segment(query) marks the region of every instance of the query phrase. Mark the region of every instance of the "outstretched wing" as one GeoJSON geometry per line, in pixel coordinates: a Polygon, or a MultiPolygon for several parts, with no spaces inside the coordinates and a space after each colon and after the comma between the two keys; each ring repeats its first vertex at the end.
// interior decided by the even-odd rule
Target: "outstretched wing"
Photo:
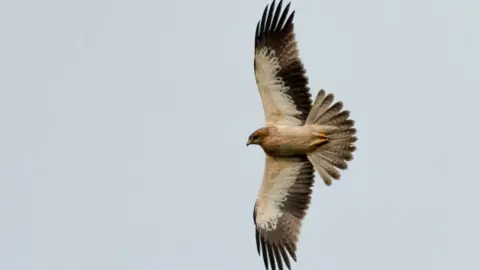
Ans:
{"type": "Polygon", "coordinates": [[[255,204],[253,217],[256,231],[256,244],[259,255],[262,254],[265,266],[267,270],[269,263],[272,270],[275,270],[277,265],[279,270],[283,270],[284,263],[290,270],[290,260],[287,252],[293,260],[296,261],[296,252],[301,223],[309,207],[314,179],[314,171],[312,166],[305,156],[300,157],[282,158],[267,156],[266,161],[264,176],[257,199],[255,204]]]}
{"type": "Polygon", "coordinates": [[[305,121],[311,108],[312,101],[305,69],[298,55],[297,43],[295,39],[293,19],[295,10],[288,16],[290,6],[290,2],[282,12],[282,1],[276,6],[275,1],[269,6],[265,7],[262,18],[257,25],[255,37],[255,46],[254,67],[256,80],[262,101],[267,124],[283,124],[296,126],[302,125],[305,121]]]}

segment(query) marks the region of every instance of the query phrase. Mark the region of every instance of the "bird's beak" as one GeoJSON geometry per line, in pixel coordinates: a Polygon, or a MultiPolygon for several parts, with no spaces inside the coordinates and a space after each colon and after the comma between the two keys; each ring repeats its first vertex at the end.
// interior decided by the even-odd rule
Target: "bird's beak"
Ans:
{"type": "Polygon", "coordinates": [[[246,146],[250,146],[248,145],[252,144],[252,141],[249,139],[246,144],[246,146]]]}

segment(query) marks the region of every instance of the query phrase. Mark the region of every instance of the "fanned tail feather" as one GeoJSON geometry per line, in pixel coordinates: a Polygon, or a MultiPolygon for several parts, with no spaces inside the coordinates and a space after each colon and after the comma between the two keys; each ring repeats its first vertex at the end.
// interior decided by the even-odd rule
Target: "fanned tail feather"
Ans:
{"type": "Polygon", "coordinates": [[[332,179],[340,180],[340,170],[346,170],[348,166],[347,162],[353,159],[352,153],[357,149],[354,144],[357,140],[354,120],[349,119],[351,113],[347,110],[343,110],[343,103],[340,101],[333,103],[334,99],[334,94],[327,94],[322,88],[318,93],[311,110],[306,120],[305,125],[311,125],[317,132],[326,134],[328,140],[319,145],[315,151],[307,155],[308,158],[327,186],[332,185],[332,179]]]}

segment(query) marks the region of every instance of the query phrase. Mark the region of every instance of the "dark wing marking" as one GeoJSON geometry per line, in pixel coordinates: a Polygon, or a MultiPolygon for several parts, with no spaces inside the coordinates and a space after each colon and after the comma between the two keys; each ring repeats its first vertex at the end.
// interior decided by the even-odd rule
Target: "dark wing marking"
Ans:
{"type": "Polygon", "coordinates": [[[311,199],[312,189],[314,182],[314,170],[312,165],[305,156],[293,158],[272,158],[267,156],[266,161],[265,174],[260,191],[259,196],[254,206],[253,217],[256,231],[255,234],[257,250],[258,254],[262,256],[267,270],[269,263],[272,270],[278,269],[283,270],[284,265],[291,269],[290,259],[287,252],[293,260],[296,261],[296,251],[301,224],[308,210],[311,199]],[[268,222],[272,216],[272,209],[276,204],[275,198],[279,198],[280,194],[285,192],[287,195],[278,206],[282,216],[278,218],[275,228],[267,228],[261,225],[268,222]],[[287,185],[282,184],[292,180],[293,179],[292,183],[287,185]]]}
{"type": "Polygon", "coordinates": [[[271,5],[265,7],[262,18],[257,24],[255,39],[255,57],[254,62],[255,76],[264,107],[266,122],[276,123],[282,121],[287,124],[294,125],[300,125],[304,123],[310,111],[312,102],[310,90],[308,86],[308,78],[305,71],[304,66],[300,59],[298,54],[297,43],[295,39],[294,26],[293,22],[295,10],[289,16],[290,2],[285,8],[282,13],[282,0],[276,7],[275,0],[271,5]]]}

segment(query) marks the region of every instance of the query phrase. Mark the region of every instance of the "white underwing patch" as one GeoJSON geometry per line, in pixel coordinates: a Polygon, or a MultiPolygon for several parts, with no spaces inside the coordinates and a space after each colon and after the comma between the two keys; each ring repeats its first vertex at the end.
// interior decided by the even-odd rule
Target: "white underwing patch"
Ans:
{"type": "Polygon", "coordinates": [[[271,187],[266,190],[262,190],[259,196],[262,203],[257,210],[256,222],[259,227],[267,231],[276,229],[278,221],[283,215],[282,209],[283,203],[287,198],[289,188],[294,185],[302,167],[302,163],[295,163],[288,167],[281,170],[275,178],[269,179],[270,183],[265,183],[271,187]]]}
{"type": "MultiPolygon", "coordinates": [[[[256,72],[257,81],[261,96],[263,101],[269,103],[264,105],[266,113],[272,113],[272,110],[277,109],[282,118],[278,124],[293,125],[297,126],[302,124],[302,121],[294,116],[301,115],[301,113],[296,107],[291,97],[285,93],[290,89],[285,84],[281,77],[277,76],[277,75],[281,68],[278,58],[275,55],[275,51],[267,47],[265,47],[256,52],[255,58],[256,64],[256,72]]],[[[267,120],[270,115],[266,115],[267,120]]]]}

